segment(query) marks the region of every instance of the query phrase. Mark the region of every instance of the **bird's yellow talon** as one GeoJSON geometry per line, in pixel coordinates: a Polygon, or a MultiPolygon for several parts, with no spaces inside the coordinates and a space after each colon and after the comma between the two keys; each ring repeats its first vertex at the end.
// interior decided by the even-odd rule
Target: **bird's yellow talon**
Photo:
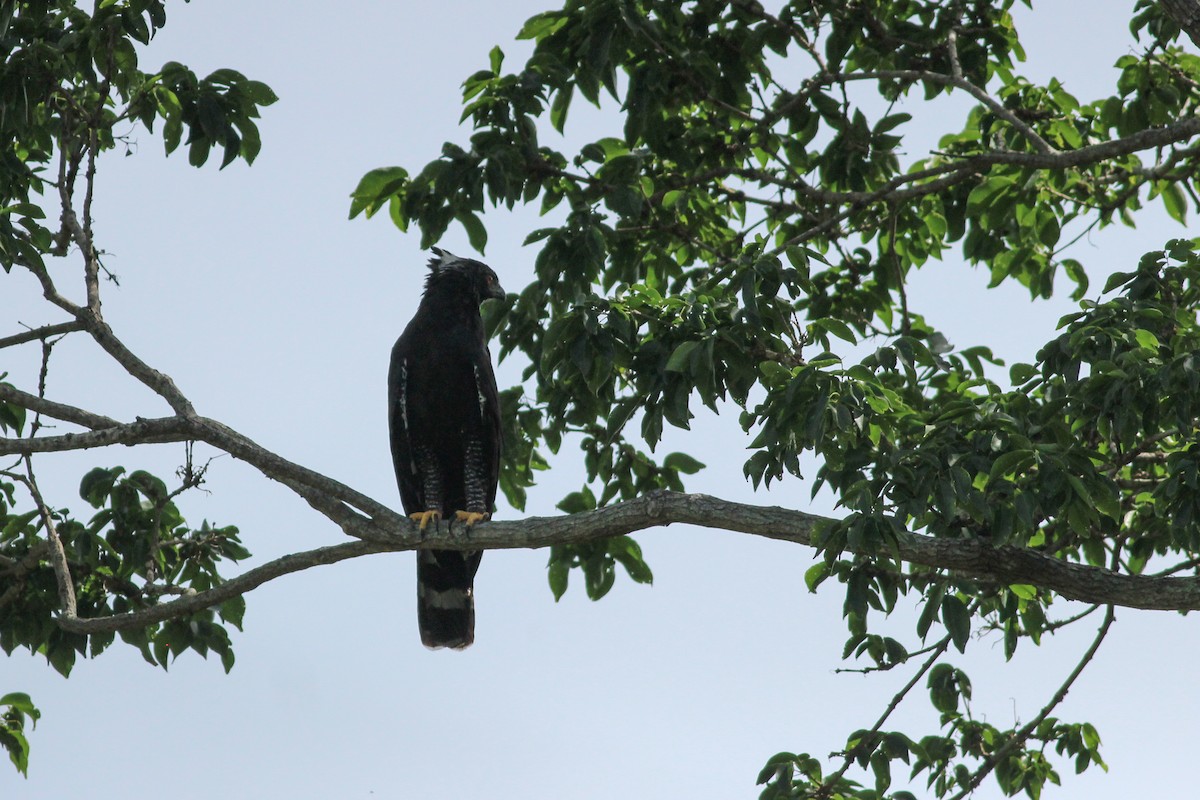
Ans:
{"type": "Polygon", "coordinates": [[[463,522],[469,527],[490,517],[488,513],[469,512],[460,510],[455,512],[455,516],[458,521],[463,522]]]}
{"type": "Polygon", "coordinates": [[[419,529],[424,532],[431,520],[436,523],[441,517],[440,511],[436,510],[426,510],[428,511],[415,513],[409,515],[412,520],[419,522],[419,529]]]}

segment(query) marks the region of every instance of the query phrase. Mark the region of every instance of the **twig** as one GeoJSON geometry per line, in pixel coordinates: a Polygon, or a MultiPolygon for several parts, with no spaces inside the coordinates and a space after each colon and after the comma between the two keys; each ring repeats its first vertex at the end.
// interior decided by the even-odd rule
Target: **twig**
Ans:
{"type": "Polygon", "coordinates": [[[23,333],[0,338],[0,349],[33,341],[43,340],[66,333],[83,330],[83,325],[77,320],[31,329],[23,333]]]}
{"type": "MultiPolygon", "coordinates": [[[[952,637],[948,634],[935,644],[929,658],[925,660],[909,681],[898,691],[882,714],[863,738],[868,738],[879,731],[883,725],[907,695],[945,652],[951,642],[952,637]]],[[[853,763],[857,748],[851,748],[844,756],[843,764],[834,774],[825,779],[815,791],[814,796],[818,798],[828,797],[831,792],[853,763]]]]}
{"type": "Polygon", "coordinates": [[[912,658],[931,653],[942,644],[938,642],[907,654],[905,660],[886,663],[874,666],[870,666],[863,668],[837,668],[833,670],[834,674],[852,673],[857,674],[870,674],[876,672],[882,672],[889,671],[908,662],[912,658]]]}
{"type": "Polygon", "coordinates": [[[948,86],[965,91],[1014,128],[1040,153],[1046,155],[1055,155],[1060,152],[1047,143],[1037,132],[984,90],[962,77],[923,70],[881,70],[856,73],[837,73],[829,75],[826,82],[843,84],[850,81],[867,80],[880,80],[922,81],[943,86],[948,86]]]}
{"type": "Polygon", "coordinates": [[[951,77],[961,81],[965,81],[959,57],[957,46],[957,27],[952,27],[948,33],[946,43],[948,58],[951,68],[951,77]]]}
{"type": "Polygon", "coordinates": [[[963,788],[949,800],[961,800],[974,791],[986,776],[992,772],[1001,761],[1018,746],[1022,745],[1058,704],[1065,698],[1073,684],[1095,655],[1106,636],[1115,618],[1115,608],[1110,605],[1094,640],[1079,662],[1050,700],[1032,720],[1024,726],[1002,746],[985,760],[984,764],[972,774],[963,788]]]}
{"type": "Polygon", "coordinates": [[[87,634],[112,632],[142,627],[202,610],[243,594],[269,581],[287,574],[317,566],[335,563],[347,559],[386,551],[393,548],[370,542],[355,541],[287,555],[250,570],[211,589],[182,597],[174,601],[123,614],[82,620],[72,611],[57,618],[57,624],[65,630],[87,634]]]}
{"type": "Polygon", "coordinates": [[[59,537],[52,513],[46,504],[38,488],[30,457],[26,455],[24,460],[27,475],[23,481],[34,501],[45,530],[52,564],[56,576],[60,606],[63,613],[73,618],[76,614],[76,599],[74,587],[62,542],[59,537]]]}

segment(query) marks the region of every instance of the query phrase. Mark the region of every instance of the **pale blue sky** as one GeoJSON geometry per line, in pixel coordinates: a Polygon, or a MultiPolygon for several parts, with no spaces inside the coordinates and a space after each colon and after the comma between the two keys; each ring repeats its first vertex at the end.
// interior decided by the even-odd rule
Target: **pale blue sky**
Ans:
{"type": "MultiPolygon", "coordinates": [[[[477,644],[464,653],[425,651],[416,635],[413,555],[380,555],[290,576],[252,592],[232,674],[189,653],[164,673],[119,644],[63,681],[43,661],[20,652],[0,664],[0,691],[28,691],[46,715],[34,733],[29,780],[0,765],[0,797],[251,798],[721,798],[757,796],[754,778],[765,760],[780,749],[826,755],[856,729],[869,726],[908,674],[836,675],[844,634],[841,587],[830,582],[815,596],[802,588],[812,551],[793,545],[680,526],[639,536],[657,578],[652,589],[622,579],[604,602],[589,603],[577,583],[557,605],[545,584],[545,552],[489,552],[477,580],[477,644]]],[[[105,287],[105,317],[147,362],[170,373],[203,414],[222,420],[267,447],[398,507],[386,438],[384,383],[390,346],[414,311],[425,262],[415,234],[401,234],[384,219],[347,222],[348,194],[364,171],[391,163],[418,168],[468,131],[458,129],[460,84],[499,42],[515,66],[527,48],[511,39],[538,3],[300,3],[201,0],[170,4],[168,26],[143,56],[146,67],[177,59],[200,73],[231,66],[270,84],[282,99],[262,119],[263,151],[254,167],[191,169],[182,153],[166,161],[156,137],[133,130],[135,156],[106,158],[99,172],[95,230],[122,287],[105,287]]],[[[1065,786],[1042,797],[1187,796],[1194,788],[1194,768],[1184,752],[1200,708],[1192,667],[1200,654],[1193,628],[1180,615],[1124,611],[1108,643],[1057,714],[1098,725],[1111,771],[1076,777],[1062,764],[1065,786]]],[[[1034,305],[1018,286],[984,293],[988,275],[951,262],[926,265],[909,294],[957,344],[986,343],[1010,359],[1029,359],[1071,305],[1065,296],[1034,305]]],[[[1112,83],[1111,64],[1132,46],[1126,24],[1133,2],[1056,0],[1020,17],[1030,76],[1057,75],[1084,101],[1112,83]]],[[[340,533],[289,492],[226,456],[212,463],[207,493],[192,492],[180,502],[190,520],[238,525],[257,560],[342,540],[340,533]]],[[[996,639],[973,639],[966,655],[951,658],[974,678],[976,712],[998,725],[1031,718],[1068,673],[1094,630],[1088,622],[1006,662],[996,639]]],[[[723,497],[832,512],[828,499],[810,505],[808,482],[794,480],[755,496],[740,473],[746,439],[731,416],[698,419],[693,432],[669,432],[664,448],[688,450],[710,465],[688,485],[723,497]]],[[[168,411],[78,335],[56,348],[48,396],[126,419],[168,411]]],[[[38,472],[52,503],[84,511],[74,490],[87,467],[120,464],[169,476],[184,457],[182,445],[47,457],[38,472]]],[[[1099,272],[1122,268],[1183,230],[1155,215],[1135,231],[1111,229],[1081,243],[1075,256],[1099,272]]],[[[529,282],[535,251],[520,247],[535,213],[489,213],[488,261],[511,292],[529,282]]],[[[33,281],[16,271],[0,278],[0,334],[58,318],[39,306],[33,281]]],[[[583,474],[575,454],[567,448],[531,496],[529,513],[546,514],[583,474]]],[[[889,727],[932,734],[937,718],[916,697],[889,727]]],[[[618,130],[605,114],[578,114],[574,142],[618,130]]],[[[5,351],[0,370],[30,376],[36,351],[5,351]]],[[[886,632],[911,643],[911,618],[897,613],[886,632]]],[[[454,228],[442,244],[458,254],[472,251],[454,228]]],[[[54,269],[66,287],[78,264],[73,260],[54,269]]],[[[519,364],[500,368],[501,385],[515,381],[519,364]]],[[[1000,796],[990,782],[976,796],[1000,796]]]]}

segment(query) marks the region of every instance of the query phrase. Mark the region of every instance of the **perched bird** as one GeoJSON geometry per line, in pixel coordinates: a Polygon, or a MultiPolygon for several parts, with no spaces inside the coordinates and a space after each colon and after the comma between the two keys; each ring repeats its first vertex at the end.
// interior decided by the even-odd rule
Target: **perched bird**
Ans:
{"type": "MultiPolygon", "coordinates": [[[[442,519],[471,526],[491,516],[498,483],[501,436],[498,392],[479,308],[484,299],[505,297],[496,273],[483,263],[435,248],[420,307],[392,349],[388,383],[390,440],[395,470],[404,511],[424,529],[442,519]]],[[[422,641],[427,647],[463,649],[472,643],[474,636],[473,580],[481,559],[481,552],[420,549],[418,553],[418,621],[422,641]]]]}

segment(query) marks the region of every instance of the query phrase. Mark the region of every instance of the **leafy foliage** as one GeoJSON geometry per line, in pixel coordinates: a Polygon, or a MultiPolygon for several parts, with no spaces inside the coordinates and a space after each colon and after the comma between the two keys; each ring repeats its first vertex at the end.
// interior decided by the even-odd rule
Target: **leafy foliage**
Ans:
{"type": "MultiPolygon", "coordinates": [[[[757,489],[793,485],[804,457],[815,457],[814,490],[829,489],[846,513],[815,532],[823,559],[804,575],[809,589],[841,583],[848,636],[842,653],[864,672],[910,669],[912,678],[874,725],[854,731],[831,757],[778,753],[757,776],[765,797],[909,798],[921,780],[934,796],[961,799],[992,777],[1003,793],[1039,797],[1063,763],[1103,767],[1097,730],[1052,713],[1111,627],[1111,607],[1080,664],[1032,720],[1003,730],[972,714],[973,680],[952,661],[982,635],[1002,639],[1005,658],[1099,609],[1063,614],[1051,590],[901,562],[898,543],[914,531],[936,539],[1006,545],[1097,571],[1196,575],[1200,557],[1197,427],[1200,253],[1195,241],[1175,239],[1134,265],[1084,263],[1069,247],[1091,229],[1127,223],[1151,203],[1182,224],[1196,201],[1200,60],[1178,46],[1179,27],[1154,2],[1139,0],[1130,25],[1139,47],[1116,60],[1112,95],[1080,100],[1055,80],[1037,83],[1019,73],[1024,56],[1008,0],[804,0],[769,11],[754,0],[572,0],[525,23],[534,54],[514,73],[498,47],[464,84],[463,115],[473,132],[421,169],[387,166],[365,174],[351,197],[350,216],[386,214],[431,245],[456,223],[480,251],[487,245],[487,209],[535,203],[547,220],[525,240],[537,250],[531,283],[484,311],[502,355],[522,361],[522,383],[504,392],[504,493],[515,507],[565,441],[581,449],[587,480],[558,506],[574,514],[683,484],[704,465],[686,453],[656,454],[667,426],[687,430],[699,409],[735,417],[751,443],[742,471],[757,489]],[[987,343],[951,344],[905,292],[913,271],[952,257],[987,270],[993,287],[1015,280],[1036,300],[1066,286],[1080,306],[1038,352],[1004,370],[987,343]],[[574,154],[543,144],[545,130],[565,131],[578,100],[620,108],[620,129],[592,131],[574,154]],[[887,729],[889,714],[923,686],[938,728],[921,734],[887,729]],[[916,609],[911,635],[885,629],[884,618],[901,608],[916,609]],[[914,146],[918,113],[940,126],[935,147],[914,146]],[[961,116],[943,109],[947,94],[971,99],[961,116]],[[1089,279],[1116,268],[1100,294],[1089,279]]],[[[80,248],[94,284],[101,257],[87,230],[95,156],[121,145],[129,122],[160,131],[168,154],[187,144],[189,163],[199,167],[220,147],[222,167],[259,153],[258,110],[276,100],[268,86],[225,68],[202,78],[178,62],[142,72],[140,50],[166,22],[162,0],[103,0],[87,11],[62,0],[22,0],[0,9],[0,109],[0,262],[50,282],[46,259],[80,248]]],[[[186,468],[176,490],[144,471],[97,467],[80,481],[90,520],[42,503],[29,456],[0,470],[0,647],[40,652],[65,676],[78,656],[102,653],[115,634],[74,634],[58,618],[72,593],[82,618],[118,615],[221,584],[221,562],[247,558],[236,528],[187,524],[173,500],[199,478],[186,468]]],[[[152,664],[164,666],[186,648],[234,663],[226,625],[241,626],[241,597],[120,634],[152,664]]],[[[557,599],[577,567],[589,598],[605,596],[621,568],[637,583],[653,580],[638,543],[626,536],[551,549],[548,578],[557,599]]],[[[38,717],[28,696],[6,694],[0,742],[23,773],[29,760],[23,724],[38,717]]],[[[19,437],[38,437],[37,402],[0,400],[0,429],[19,437]]]]}
{"type": "MultiPolygon", "coordinates": [[[[260,108],[277,100],[268,86],[227,68],[201,78],[176,61],[151,71],[141,69],[139,45],[147,45],[167,20],[164,0],[106,0],[87,5],[61,0],[18,0],[0,6],[0,180],[0,263],[7,273],[15,264],[48,281],[47,258],[66,255],[72,244],[79,247],[98,273],[101,253],[89,242],[94,166],[98,154],[123,146],[134,122],[152,132],[157,122],[168,154],[185,143],[190,164],[203,166],[213,148],[222,148],[222,168],[239,157],[252,163],[262,146],[256,124],[260,108]],[[48,215],[45,205],[62,207],[48,215]]],[[[181,488],[169,492],[162,480],[141,470],[128,473],[121,467],[91,470],[81,481],[80,496],[97,511],[86,522],[65,509],[43,507],[30,460],[22,466],[0,466],[0,647],[10,654],[18,647],[41,653],[60,674],[68,675],[79,655],[99,655],[114,641],[114,633],[85,635],[70,632],[57,622],[63,607],[50,540],[60,541],[80,616],[114,615],[158,605],[164,598],[204,590],[220,583],[219,564],[249,557],[234,526],[188,525],[173,502],[177,493],[200,482],[197,474],[186,474],[181,488]],[[32,509],[17,508],[20,491],[35,501],[32,509]]],[[[152,664],[166,665],[185,650],[216,653],[227,671],[235,662],[226,625],[240,626],[245,603],[239,596],[219,606],[120,634],[152,664]]],[[[0,741],[21,773],[27,770],[29,749],[23,726],[39,714],[26,695],[15,693],[0,698],[0,741]]],[[[35,437],[39,423],[20,402],[0,401],[0,431],[35,437]]]]}
{"type": "MultiPolygon", "coordinates": [[[[152,606],[167,598],[210,588],[221,581],[217,566],[224,560],[238,561],[249,557],[235,527],[188,526],[172,500],[182,489],[170,493],[163,481],[144,471],[127,472],[121,467],[92,469],[81,481],[80,497],[98,511],[86,523],[70,517],[65,509],[49,512],[70,571],[80,617],[110,616],[152,606]]],[[[42,654],[59,673],[68,676],[78,656],[97,656],[113,642],[114,634],[75,635],[55,623],[61,597],[46,541],[45,520],[37,509],[17,513],[11,505],[15,493],[13,483],[0,483],[6,502],[0,504],[0,559],[7,589],[0,601],[0,648],[10,655],[18,646],[42,654]]],[[[241,597],[219,607],[167,622],[121,633],[122,639],[138,648],[149,663],[167,667],[170,660],[189,648],[205,656],[210,650],[218,654],[227,672],[235,659],[224,623],[240,628],[245,605],[241,597]]]]}
{"type": "Polygon", "coordinates": [[[166,22],[165,0],[115,0],[97,3],[90,13],[69,0],[17,0],[0,9],[0,108],[0,133],[9,145],[0,150],[0,263],[7,272],[14,263],[43,268],[46,255],[66,253],[69,232],[47,228],[38,197],[57,185],[60,191],[72,192],[81,170],[88,170],[98,152],[121,146],[124,134],[117,133],[134,120],[152,131],[156,121],[163,121],[162,134],[168,154],[182,143],[188,144],[190,164],[203,165],[213,147],[223,147],[222,168],[240,157],[252,163],[262,145],[255,122],[259,109],[278,99],[266,85],[225,68],[201,79],[180,63],[170,62],[154,73],[140,70],[137,44],[146,45],[166,22]]]}
{"type": "Polygon", "coordinates": [[[0,717],[0,746],[9,752],[10,759],[18,771],[24,775],[28,774],[29,744],[24,732],[26,720],[30,720],[31,728],[35,726],[40,714],[28,695],[23,693],[10,693],[0,697],[0,708],[5,709],[0,717]]]}
{"type": "MultiPolygon", "coordinates": [[[[939,797],[963,797],[992,774],[1004,793],[1032,796],[1060,778],[1048,753],[1073,759],[1076,770],[1102,764],[1093,727],[1052,717],[1053,699],[1032,724],[1004,731],[970,716],[970,677],[942,659],[950,648],[965,653],[974,635],[999,634],[1009,659],[1020,645],[1089,615],[1052,620],[1053,593],[1028,584],[1008,586],[900,563],[897,542],[909,532],[1026,548],[1059,560],[1138,575],[1153,561],[1166,572],[1195,571],[1197,542],[1197,245],[1175,239],[1089,300],[1090,276],[1122,265],[1083,262],[1069,247],[1090,230],[1125,222],[1150,203],[1184,223],[1200,170],[1191,148],[1200,101],[1200,60],[1176,44],[1180,29],[1153,2],[1139,2],[1130,28],[1141,47],[1116,59],[1112,96],[1080,100],[1055,79],[1039,85],[1019,72],[1024,53],[1011,15],[1014,1],[785,2],[777,12],[751,0],[571,0],[525,23],[534,53],[520,69],[507,73],[498,47],[463,86],[463,116],[474,132],[422,168],[385,167],[366,174],[352,195],[350,217],[386,212],[402,230],[416,225],[429,246],[457,222],[479,250],[487,242],[486,209],[536,203],[548,222],[525,239],[536,251],[533,280],[494,313],[501,355],[524,360],[523,384],[507,391],[510,473],[523,483],[572,435],[584,454],[588,483],[561,501],[561,510],[578,513],[670,486],[701,466],[682,455],[654,456],[666,425],[687,430],[698,406],[736,417],[751,440],[743,473],[758,488],[800,477],[802,454],[816,455],[814,490],[830,489],[847,513],[818,531],[823,560],[805,576],[811,590],[833,577],[845,586],[846,657],[867,659],[866,671],[894,669],[929,653],[922,668],[942,730],[919,738],[877,727],[850,735],[838,766],[804,754],[780,753],[762,771],[763,797],[911,798],[891,785],[897,760],[939,797]],[[1016,280],[1037,300],[1066,285],[1081,310],[1062,319],[1057,337],[1006,373],[986,342],[954,347],[911,302],[904,288],[914,270],[951,256],[988,270],[993,287],[1016,280]],[[542,143],[547,129],[563,132],[578,100],[619,109],[620,129],[588,131],[591,140],[569,154],[542,143]],[[874,631],[878,618],[917,603],[912,644],[874,631]],[[942,129],[931,154],[911,160],[915,113],[942,129]],[[951,93],[974,101],[958,120],[938,102],[951,93]]],[[[620,562],[636,580],[649,580],[649,569],[626,538],[552,550],[548,576],[558,598],[577,567],[592,598],[608,592],[620,562]]]]}

